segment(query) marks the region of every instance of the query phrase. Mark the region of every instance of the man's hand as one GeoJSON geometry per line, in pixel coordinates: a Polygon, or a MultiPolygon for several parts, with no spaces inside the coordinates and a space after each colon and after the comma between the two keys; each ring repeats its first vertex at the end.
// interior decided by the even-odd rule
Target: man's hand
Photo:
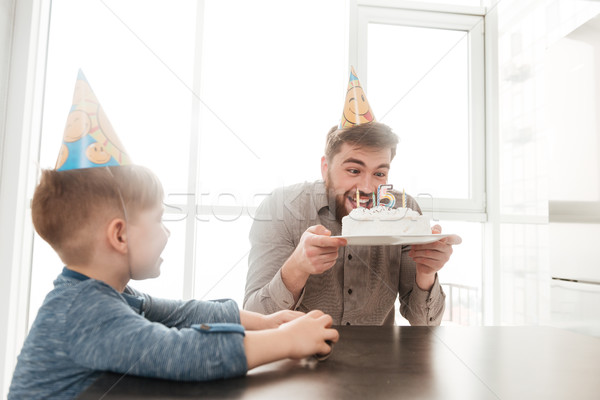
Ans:
{"type": "MultiPolygon", "coordinates": [[[[452,245],[461,243],[460,237],[446,237],[436,242],[418,245],[412,245],[408,255],[416,262],[416,282],[420,289],[428,291],[432,288],[435,281],[435,275],[446,263],[449,259],[453,251],[452,245]]],[[[436,225],[432,227],[432,234],[440,234],[442,230],[440,225],[436,225]]]]}
{"type": "Polygon", "coordinates": [[[303,234],[298,245],[290,257],[284,264],[281,272],[283,282],[292,293],[297,301],[301,292],[309,276],[313,274],[320,274],[328,270],[335,264],[338,257],[338,248],[346,245],[346,239],[340,238],[331,238],[331,232],[321,225],[316,225],[308,228],[303,234]]]}

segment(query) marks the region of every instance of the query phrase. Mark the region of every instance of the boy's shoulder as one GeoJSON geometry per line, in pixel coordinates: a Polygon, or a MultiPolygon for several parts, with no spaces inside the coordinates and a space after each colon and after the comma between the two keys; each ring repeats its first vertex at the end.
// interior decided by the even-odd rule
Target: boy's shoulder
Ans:
{"type": "Polygon", "coordinates": [[[114,307],[124,306],[128,307],[126,302],[120,294],[108,284],[94,279],[77,280],[61,274],[54,280],[54,289],[49,292],[38,312],[36,322],[43,323],[43,319],[54,318],[67,322],[75,313],[75,318],[82,313],[102,313],[107,312],[114,307]]]}
{"type": "Polygon", "coordinates": [[[77,279],[62,273],[54,280],[54,288],[48,295],[49,298],[67,297],[68,298],[81,295],[94,296],[108,296],[116,299],[120,297],[118,292],[109,285],[101,281],[93,279],[77,279]]]}

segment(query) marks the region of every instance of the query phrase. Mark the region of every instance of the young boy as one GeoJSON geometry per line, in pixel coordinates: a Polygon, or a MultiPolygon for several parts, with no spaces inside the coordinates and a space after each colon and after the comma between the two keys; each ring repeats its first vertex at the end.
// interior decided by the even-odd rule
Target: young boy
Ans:
{"type": "Polygon", "coordinates": [[[338,332],[331,328],[331,317],[319,311],[308,313],[286,311],[265,315],[240,310],[234,301],[177,301],[152,298],[127,286],[129,281],[157,277],[160,273],[161,255],[170,234],[162,222],[163,188],[157,177],[147,168],[133,165],[84,76],[80,70],[57,164],[55,170],[44,170],[32,200],[32,217],[36,232],[52,246],[66,266],[54,282],[55,287],[45,298],[19,356],[9,392],[8,399],[74,398],[95,380],[104,371],[158,378],[192,381],[226,378],[243,375],[253,367],[284,358],[298,358],[331,352],[330,344],[338,340],[338,332]]]}
{"type": "Polygon", "coordinates": [[[161,254],[170,233],[161,222],[163,188],[154,174],[144,167],[132,165],[62,171],[44,170],[32,202],[33,223],[40,236],[51,244],[66,265],[41,307],[20,355],[10,388],[9,399],[34,398],[74,398],[105,371],[159,378],[196,381],[242,376],[250,368],[283,358],[298,358],[331,351],[325,340],[337,341],[338,332],[330,328],[332,318],[320,312],[304,313],[287,311],[264,316],[259,314],[240,310],[232,300],[214,302],[161,300],[138,292],[127,286],[129,281],[156,277],[160,274],[161,254]]]}

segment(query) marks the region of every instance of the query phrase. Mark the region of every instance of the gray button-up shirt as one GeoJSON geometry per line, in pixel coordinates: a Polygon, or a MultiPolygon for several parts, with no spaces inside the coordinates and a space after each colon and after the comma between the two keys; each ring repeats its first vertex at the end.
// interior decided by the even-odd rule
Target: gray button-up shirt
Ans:
{"type": "MultiPolygon", "coordinates": [[[[340,249],[336,264],[324,273],[310,276],[297,303],[282,281],[281,268],[297,246],[303,233],[311,226],[321,224],[331,231],[333,236],[341,234],[341,223],[335,219],[335,200],[328,196],[323,182],[303,183],[275,190],[259,207],[250,233],[251,248],[244,303],[244,309],[268,314],[283,309],[294,309],[306,312],[317,308],[332,316],[334,325],[350,324],[363,325],[394,325],[394,304],[398,294],[400,298],[400,313],[413,325],[439,325],[443,316],[445,296],[437,278],[431,291],[423,291],[417,285],[415,279],[415,263],[407,254],[411,246],[347,246],[340,249]]],[[[420,212],[420,208],[414,199],[407,195],[407,206],[420,212]]]]}

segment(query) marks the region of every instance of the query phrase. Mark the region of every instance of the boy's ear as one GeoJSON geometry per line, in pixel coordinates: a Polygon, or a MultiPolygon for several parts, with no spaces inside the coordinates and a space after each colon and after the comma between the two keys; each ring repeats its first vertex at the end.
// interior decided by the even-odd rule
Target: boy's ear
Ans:
{"type": "Polygon", "coordinates": [[[120,253],[125,254],[127,253],[127,240],[126,223],[123,219],[119,218],[114,218],[109,224],[107,228],[107,239],[110,246],[120,253]]]}

